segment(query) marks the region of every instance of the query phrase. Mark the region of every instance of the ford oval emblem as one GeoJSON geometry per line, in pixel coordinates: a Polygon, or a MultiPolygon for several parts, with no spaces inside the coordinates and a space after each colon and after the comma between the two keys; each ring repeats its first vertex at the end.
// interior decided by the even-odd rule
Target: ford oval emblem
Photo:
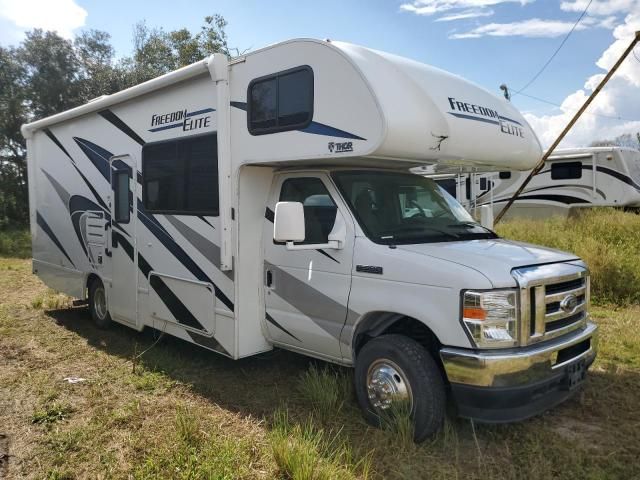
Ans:
{"type": "Polygon", "coordinates": [[[565,312],[570,312],[574,310],[578,305],[578,299],[575,295],[571,294],[568,294],[560,303],[560,308],[565,312]]]}

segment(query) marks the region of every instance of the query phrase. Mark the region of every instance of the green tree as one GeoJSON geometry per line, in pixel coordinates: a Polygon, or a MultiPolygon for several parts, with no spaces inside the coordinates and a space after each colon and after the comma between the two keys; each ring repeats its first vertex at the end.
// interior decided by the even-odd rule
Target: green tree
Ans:
{"type": "Polygon", "coordinates": [[[144,20],[135,25],[133,38],[134,48],[133,57],[126,62],[129,69],[132,83],[139,83],[196,62],[205,58],[212,53],[221,53],[230,54],[225,28],[227,23],[221,15],[206,16],[199,32],[195,34],[184,28],[167,32],[161,28],[149,28],[144,20]]]}
{"type": "Polygon", "coordinates": [[[19,62],[14,48],[0,48],[0,229],[13,222],[24,225],[28,220],[26,205],[27,198],[25,150],[25,142],[20,132],[20,127],[29,117],[25,107],[26,97],[24,89],[21,83],[25,75],[25,69],[19,62]]]}

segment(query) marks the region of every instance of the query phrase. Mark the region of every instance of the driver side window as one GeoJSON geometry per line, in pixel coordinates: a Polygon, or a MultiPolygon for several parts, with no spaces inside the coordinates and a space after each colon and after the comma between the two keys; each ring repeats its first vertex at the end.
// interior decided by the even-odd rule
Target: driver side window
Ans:
{"type": "Polygon", "coordinates": [[[328,243],[328,236],[333,228],[337,212],[337,207],[323,183],[319,178],[311,177],[303,177],[299,178],[291,178],[284,181],[281,188],[279,201],[286,201],[299,202],[303,204],[305,219],[305,240],[295,244],[321,244],[328,243]]]}

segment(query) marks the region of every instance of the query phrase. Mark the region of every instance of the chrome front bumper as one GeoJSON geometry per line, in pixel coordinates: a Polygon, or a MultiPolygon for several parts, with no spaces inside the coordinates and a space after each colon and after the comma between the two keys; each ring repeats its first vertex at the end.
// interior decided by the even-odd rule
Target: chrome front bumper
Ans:
{"type": "Polygon", "coordinates": [[[520,420],[537,414],[559,403],[570,396],[576,383],[581,383],[581,378],[576,378],[576,371],[584,373],[594,360],[597,352],[597,325],[589,321],[584,328],[546,342],[516,349],[478,350],[445,347],[439,351],[460,415],[488,422],[504,422],[520,420]]]}

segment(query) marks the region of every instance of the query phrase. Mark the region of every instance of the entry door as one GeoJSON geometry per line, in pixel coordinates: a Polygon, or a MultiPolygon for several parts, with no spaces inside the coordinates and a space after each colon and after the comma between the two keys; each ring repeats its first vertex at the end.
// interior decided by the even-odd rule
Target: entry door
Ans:
{"type": "Polygon", "coordinates": [[[137,205],[137,166],[134,158],[128,155],[111,157],[110,164],[112,193],[111,198],[111,284],[108,301],[110,313],[114,319],[136,326],[137,322],[137,256],[136,233],[137,205]]]}
{"type": "Polygon", "coordinates": [[[270,200],[263,235],[265,246],[265,288],[266,324],[269,336],[276,343],[288,345],[297,349],[335,358],[341,358],[339,340],[341,331],[347,318],[347,307],[350,288],[354,237],[352,220],[328,176],[320,173],[316,175],[307,174],[287,174],[276,178],[270,200]],[[273,242],[273,212],[278,201],[297,201],[303,204],[305,216],[305,241],[300,243],[311,244],[327,243],[327,237],[333,227],[337,215],[342,215],[346,225],[347,241],[343,249],[287,250],[286,245],[273,242]]]}

